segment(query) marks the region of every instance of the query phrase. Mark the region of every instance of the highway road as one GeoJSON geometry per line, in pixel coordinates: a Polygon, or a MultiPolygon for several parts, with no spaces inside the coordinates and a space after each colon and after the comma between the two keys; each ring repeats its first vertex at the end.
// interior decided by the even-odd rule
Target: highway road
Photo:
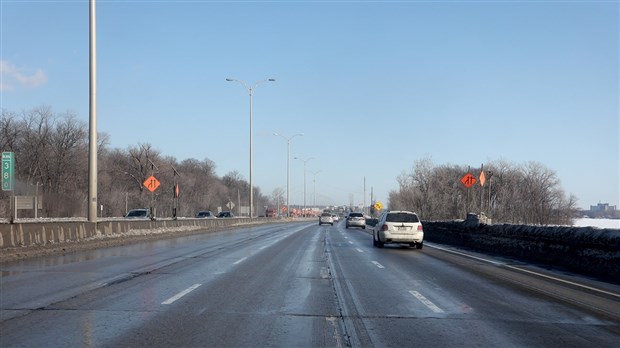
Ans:
{"type": "Polygon", "coordinates": [[[389,245],[382,249],[373,248],[371,235],[363,229],[345,229],[343,222],[332,226],[306,222],[254,226],[83,252],[2,264],[0,282],[0,347],[117,347],[121,346],[180,347],[220,346],[233,347],[297,346],[306,347],[418,346],[423,347],[617,347],[620,340],[620,286],[509,260],[427,243],[422,250],[389,245]]]}

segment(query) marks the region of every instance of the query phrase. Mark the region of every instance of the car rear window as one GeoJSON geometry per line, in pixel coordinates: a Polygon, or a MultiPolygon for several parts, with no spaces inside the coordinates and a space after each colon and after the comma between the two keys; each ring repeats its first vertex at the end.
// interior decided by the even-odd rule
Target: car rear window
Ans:
{"type": "Polygon", "coordinates": [[[415,223],[419,222],[418,216],[414,214],[408,213],[389,213],[386,218],[386,222],[404,222],[415,223]]]}
{"type": "Polygon", "coordinates": [[[360,213],[350,213],[349,216],[352,217],[362,217],[364,216],[360,213]]]}
{"type": "Polygon", "coordinates": [[[327,217],[331,217],[332,215],[328,213],[322,213],[322,215],[320,216],[327,217]]]}

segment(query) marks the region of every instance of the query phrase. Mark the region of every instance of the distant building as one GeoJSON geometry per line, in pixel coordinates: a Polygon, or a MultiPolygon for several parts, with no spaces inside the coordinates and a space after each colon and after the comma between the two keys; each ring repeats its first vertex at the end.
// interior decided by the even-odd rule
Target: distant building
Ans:
{"type": "Polygon", "coordinates": [[[611,206],[607,203],[599,203],[595,206],[590,206],[590,211],[593,212],[605,212],[618,210],[616,208],[616,206],[611,206]]]}
{"type": "Polygon", "coordinates": [[[586,216],[592,218],[603,218],[620,219],[620,212],[615,205],[611,206],[607,203],[597,203],[599,204],[590,206],[590,210],[585,210],[581,213],[586,216]]]}

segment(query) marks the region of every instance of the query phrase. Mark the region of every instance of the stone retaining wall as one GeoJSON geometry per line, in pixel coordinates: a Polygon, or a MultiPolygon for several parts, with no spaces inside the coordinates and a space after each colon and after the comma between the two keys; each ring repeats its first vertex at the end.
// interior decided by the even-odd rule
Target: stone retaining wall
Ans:
{"type": "Polygon", "coordinates": [[[588,227],[512,225],[507,224],[499,225],[488,225],[469,222],[452,221],[448,222],[423,222],[426,241],[455,245],[543,264],[563,268],[588,275],[603,277],[620,283],[620,230],[612,229],[601,229],[588,227]]]}

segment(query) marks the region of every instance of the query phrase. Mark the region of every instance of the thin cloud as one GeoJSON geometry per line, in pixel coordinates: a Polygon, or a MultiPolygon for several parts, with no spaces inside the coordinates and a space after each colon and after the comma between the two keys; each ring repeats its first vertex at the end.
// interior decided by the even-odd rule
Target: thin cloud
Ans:
{"type": "Polygon", "coordinates": [[[0,91],[11,91],[16,90],[16,86],[20,86],[28,88],[33,88],[45,84],[48,80],[46,75],[42,69],[38,69],[33,73],[28,74],[24,69],[18,68],[9,62],[4,60],[0,60],[0,75],[2,79],[0,83],[0,91]]]}

